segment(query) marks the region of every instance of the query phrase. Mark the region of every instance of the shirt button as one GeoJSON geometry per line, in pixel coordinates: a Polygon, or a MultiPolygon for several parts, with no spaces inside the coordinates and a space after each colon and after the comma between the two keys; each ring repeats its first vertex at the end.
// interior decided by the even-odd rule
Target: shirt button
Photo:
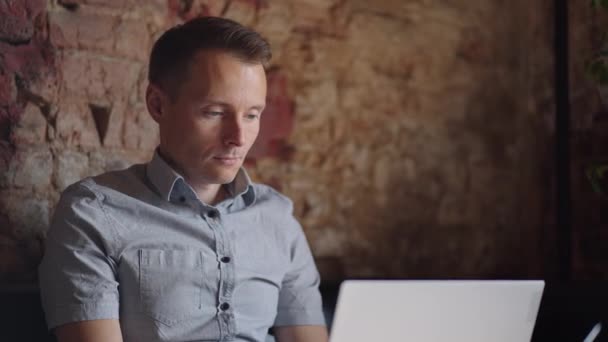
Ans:
{"type": "Polygon", "coordinates": [[[227,256],[222,257],[220,260],[222,263],[229,263],[231,260],[231,258],[227,256]]]}
{"type": "Polygon", "coordinates": [[[225,302],[221,304],[220,307],[221,310],[224,311],[228,310],[230,308],[230,304],[225,302]]]}
{"type": "Polygon", "coordinates": [[[217,211],[209,211],[207,214],[209,218],[214,219],[218,217],[219,215],[217,211]]]}
{"type": "Polygon", "coordinates": [[[185,203],[186,199],[184,196],[180,196],[182,197],[179,197],[179,201],[183,203],[184,201],[185,203]]]}

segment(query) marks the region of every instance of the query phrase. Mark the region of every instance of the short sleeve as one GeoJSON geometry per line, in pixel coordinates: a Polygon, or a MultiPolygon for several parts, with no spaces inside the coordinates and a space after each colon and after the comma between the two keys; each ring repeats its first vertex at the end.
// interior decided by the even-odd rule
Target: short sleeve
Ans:
{"type": "Polygon", "coordinates": [[[84,185],[78,183],[66,188],[55,211],[46,241],[45,252],[39,267],[39,278],[42,303],[49,329],[66,323],[99,319],[119,319],[119,298],[116,266],[109,254],[111,229],[105,216],[100,198],[92,191],[84,185]]]}
{"type": "Polygon", "coordinates": [[[279,326],[306,325],[326,325],[323,312],[321,295],[319,291],[320,277],[308,244],[301,227],[295,218],[291,217],[290,224],[296,227],[296,235],[291,244],[290,249],[291,261],[289,270],[283,280],[281,289],[279,294],[279,298],[277,314],[274,325],[279,326]]]}

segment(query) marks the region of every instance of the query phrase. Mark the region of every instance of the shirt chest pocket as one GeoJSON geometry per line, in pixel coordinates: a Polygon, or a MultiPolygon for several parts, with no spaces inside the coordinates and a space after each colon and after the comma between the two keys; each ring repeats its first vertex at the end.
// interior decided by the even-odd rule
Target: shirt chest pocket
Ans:
{"type": "Polygon", "coordinates": [[[203,256],[201,251],[193,250],[164,250],[142,249],[138,251],[139,267],[139,291],[141,308],[142,312],[159,322],[170,326],[184,320],[199,317],[202,313],[203,263],[203,256]]]}

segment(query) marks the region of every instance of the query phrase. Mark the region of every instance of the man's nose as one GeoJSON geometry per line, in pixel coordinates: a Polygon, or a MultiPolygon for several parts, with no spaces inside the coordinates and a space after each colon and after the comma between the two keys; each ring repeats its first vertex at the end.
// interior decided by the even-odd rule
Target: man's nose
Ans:
{"type": "Polygon", "coordinates": [[[223,135],[222,135],[224,143],[227,145],[241,146],[244,144],[244,140],[243,123],[237,118],[231,118],[226,120],[225,124],[223,128],[223,135]]]}

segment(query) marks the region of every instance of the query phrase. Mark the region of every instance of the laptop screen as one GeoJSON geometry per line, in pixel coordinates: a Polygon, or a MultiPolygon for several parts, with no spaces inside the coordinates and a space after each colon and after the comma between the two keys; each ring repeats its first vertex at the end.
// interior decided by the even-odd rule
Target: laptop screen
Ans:
{"type": "Polygon", "coordinates": [[[344,282],[341,286],[330,338],[331,342],[405,341],[428,342],[451,341],[474,342],[500,341],[509,342],[530,342],[544,287],[544,281],[457,281],[353,280],[344,282]]]}

